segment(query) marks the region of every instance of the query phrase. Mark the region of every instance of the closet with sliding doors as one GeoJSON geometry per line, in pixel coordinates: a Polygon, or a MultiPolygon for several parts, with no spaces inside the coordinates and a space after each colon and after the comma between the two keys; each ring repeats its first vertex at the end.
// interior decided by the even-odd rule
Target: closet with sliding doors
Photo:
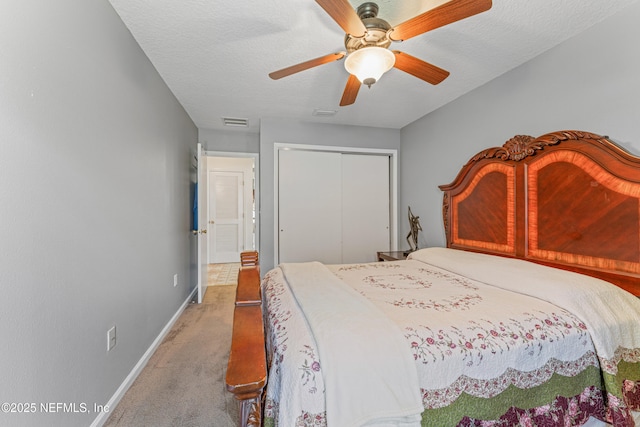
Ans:
{"type": "Polygon", "coordinates": [[[369,262],[376,261],[376,251],[391,249],[393,196],[392,185],[392,154],[385,152],[347,152],[298,149],[280,149],[275,152],[277,156],[277,194],[276,198],[277,220],[277,246],[278,262],[295,262],[320,261],[327,264],[369,262]]]}

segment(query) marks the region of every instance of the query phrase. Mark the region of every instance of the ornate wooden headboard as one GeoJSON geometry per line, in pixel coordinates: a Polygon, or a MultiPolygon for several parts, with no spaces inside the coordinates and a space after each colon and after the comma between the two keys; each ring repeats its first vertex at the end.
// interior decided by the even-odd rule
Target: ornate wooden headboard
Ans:
{"type": "Polygon", "coordinates": [[[516,135],[501,147],[487,149],[477,154],[465,164],[452,184],[439,186],[444,192],[443,214],[448,247],[520,258],[601,278],[617,285],[636,295],[640,295],[640,158],[633,156],[605,137],[582,131],[560,131],[537,137],[516,135]]]}

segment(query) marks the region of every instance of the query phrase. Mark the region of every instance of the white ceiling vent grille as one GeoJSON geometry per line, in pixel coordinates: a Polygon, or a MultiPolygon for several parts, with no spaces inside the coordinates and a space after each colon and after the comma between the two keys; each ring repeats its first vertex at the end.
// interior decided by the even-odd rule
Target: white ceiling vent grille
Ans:
{"type": "Polygon", "coordinates": [[[329,117],[334,116],[337,112],[336,110],[324,109],[314,109],[312,113],[313,116],[329,117]]]}
{"type": "Polygon", "coordinates": [[[248,119],[244,118],[235,118],[223,117],[222,119],[224,126],[241,127],[248,127],[248,119]]]}

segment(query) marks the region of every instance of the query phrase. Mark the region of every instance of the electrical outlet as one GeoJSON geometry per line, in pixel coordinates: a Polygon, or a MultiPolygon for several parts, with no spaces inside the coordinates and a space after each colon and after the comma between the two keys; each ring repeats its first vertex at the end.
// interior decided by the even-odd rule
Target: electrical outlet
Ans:
{"type": "Polygon", "coordinates": [[[178,284],[178,274],[174,274],[173,286],[176,287],[178,284]]]}
{"type": "Polygon", "coordinates": [[[108,342],[107,351],[109,351],[115,347],[116,345],[116,327],[114,326],[108,330],[108,342]]]}

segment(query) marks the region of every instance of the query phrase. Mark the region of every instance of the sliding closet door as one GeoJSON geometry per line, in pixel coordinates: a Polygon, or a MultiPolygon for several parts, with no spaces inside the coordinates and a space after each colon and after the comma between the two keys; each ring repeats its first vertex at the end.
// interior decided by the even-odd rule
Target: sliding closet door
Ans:
{"type": "Polygon", "coordinates": [[[343,263],[373,262],[377,260],[376,252],[390,250],[390,193],[389,156],[373,155],[359,155],[343,154],[342,159],[342,243],[343,263]]]}
{"type": "Polygon", "coordinates": [[[342,227],[341,191],[342,181],[341,153],[289,150],[279,150],[278,214],[279,262],[300,262],[317,260],[326,263],[340,263],[342,259],[341,239],[342,227]]]}

